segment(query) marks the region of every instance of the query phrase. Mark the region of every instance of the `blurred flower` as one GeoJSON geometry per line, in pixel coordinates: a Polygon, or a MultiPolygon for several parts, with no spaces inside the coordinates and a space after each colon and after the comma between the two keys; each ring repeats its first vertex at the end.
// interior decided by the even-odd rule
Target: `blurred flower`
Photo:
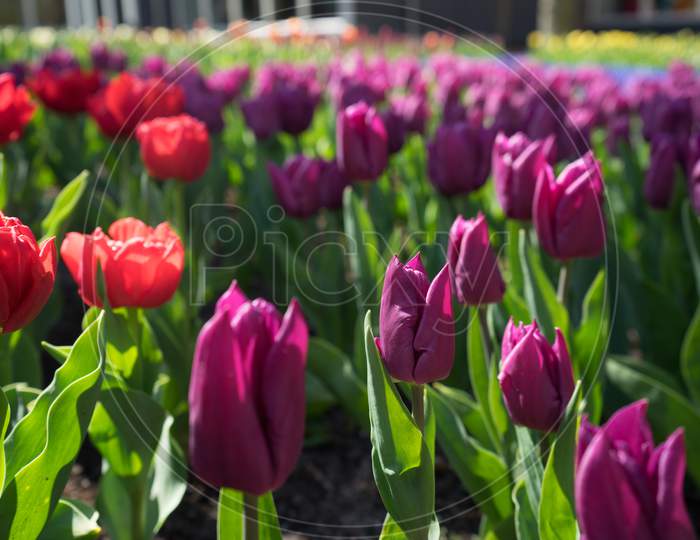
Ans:
{"type": "Polygon", "coordinates": [[[376,110],[365,103],[360,102],[338,113],[336,123],[336,143],[338,164],[350,180],[376,180],[386,168],[388,149],[388,135],[385,127],[376,110]]]}
{"type": "Polygon", "coordinates": [[[492,159],[492,168],[497,197],[507,218],[529,221],[532,217],[532,205],[536,183],[539,175],[547,162],[557,152],[554,150],[555,140],[551,135],[547,139],[531,141],[525,134],[519,132],[508,138],[502,132],[497,135],[493,146],[492,159]]]}
{"type": "Polygon", "coordinates": [[[401,115],[405,123],[407,132],[423,134],[425,133],[427,123],[430,117],[430,110],[427,98],[424,94],[413,93],[408,95],[394,98],[391,102],[392,107],[397,113],[401,115]]]}
{"type": "Polygon", "coordinates": [[[489,173],[492,136],[489,131],[477,125],[465,122],[457,122],[439,126],[432,139],[428,144],[428,173],[430,179],[439,192],[446,196],[469,193],[478,189],[486,182],[489,173]]]}
{"type": "Polygon", "coordinates": [[[533,205],[533,221],[542,248],[551,256],[560,260],[582,257],[594,257],[599,255],[605,247],[605,226],[602,203],[603,187],[599,164],[590,151],[578,160],[569,164],[556,179],[552,167],[546,164],[541,172],[536,187],[533,205]]]}
{"type": "Polygon", "coordinates": [[[212,90],[216,90],[223,96],[226,103],[234,101],[240,93],[250,77],[250,69],[248,65],[216,71],[207,78],[207,84],[212,90]]]}
{"type": "Polygon", "coordinates": [[[283,318],[274,306],[262,298],[249,301],[234,281],[217,303],[215,313],[202,329],[197,339],[189,391],[189,457],[194,473],[216,488],[226,487],[258,495],[277,489],[284,483],[298,461],[303,444],[305,411],[305,369],[308,340],[308,329],[298,303],[294,298],[283,318]]]}
{"type": "Polygon", "coordinates": [[[546,339],[540,332],[535,322],[529,325],[520,324],[516,326],[511,318],[508,323],[503,337],[501,356],[501,368],[498,378],[506,407],[512,420],[516,424],[544,432],[556,430],[567,405],[572,395],[575,386],[571,362],[564,338],[560,330],[556,328],[556,338],[553,346],[548,343],[546,339]]]}
{"type": "Polygon", "coordinates": [[[431,283],[418,254],[404,265],[394,256],[387,268],[381,297],[378,346],[388,372],[394,379],[421,384],[444,379],[449,375],[453,364],[455,346],[449,268],[446,264],[431,283]]]}
{"type": "Polygon", "coordinates": [[[0,74],[6,73],[14,76],[14,81],[17,86],[25,84],[27,77],[30,72],[30,68],[25,62],[16,61],[7,65],[0,67],[0,74]]]}
{"type": "Polygon", "coordinates": [[[491,247],[489,239],[488,227],[484,215],[480,213],[475,219],[465,220],[460,214],[455,220],[449,232],[448,259],[454,290],[460,303],[471,305],[482,305],[500,302],[506,289],[497,263],[497,259],[491,247]]]}
{"type": "Polygon", "coordinates": [[[0,334],[12,332],[22,328],[31,322],[43,308],[50,296],[54,285],[56,269],[56,253],[53,236],[38,244],[31,230],[16,217],[9,217],[0,212],[0,334]]]}
{"type": "Polygon", "coordinates": [[[90,55],[92,63],[94,69],[104,71],[120,72],[125,70],[127,65],[127,58],[125,52],[118,50],[110,50],[107,45],[101,42],[99,42],[92,45],[90,49],[90,55]]]}
{"type": "Polygon", "coordinates": [[[669,207],[675,183],[675,169],[677,154],[675,141],[671,135],[660,133],[653,137],[651,144],[651,150],[649,167],[646,173],[644,187],[644,195],[650,206],[656,209],[665,209],[669,207]]]}
{"type": "Polygon", "coordinates": [[[695,540],[696,536],[684,502],[683,485],[686,466],[686,455],[682,428],[677,429],[663,443],[656,447],[646,418],[647,401],[637,401],[617,411],[603,427],[592,426],[584,417],[582,421],[578,447],[578,461],[575,478],[576,512],[582,535],[587,540],[607,540],[613,538],[621,540],[695,540]]]}
{"type": "Polygon", "coordinates": [[[170,300],[179,284],[184,264],[184,250],[180,239],[167,223],[162,223],[153,229],[134,217],[130,217],[115,221],[109,228],[107,236],[99,227],[91,234],[67,233],[60,248],[61,256],[74,280],[78,284],[80,296],[86,304],[102,307],[102,300],[99,296],[97,278],[97,263],[101,267],[109,303],[112,308],[123,307],[155,308],[170,300]]]}
{"type": "Polygon", "coordinates": [[[277,102],[274,96],[267,94],[262,94],[255,97],[242,101],[240,106],[247,125],[253,132],[258,140],[264,140],[276,134],[280,129],[280,119],[277,113],[277,102]]]}
{"type": "Polygon", "coordinates": [[[24,87],[15,85],[13,75],[8,73],[0,74],[0,145],[19,139],[25,126],[30,120],[36,107],[29,97],[28,93],[24,87]]]}
{"type": "Polygon", "coordinates": [[[136,136],[140,146],[141,156],[145,166],[151,176],[160,180],[175,179],[186,182],[190,182],[201,177],[207,169],[211,155],[211,146],[208,132],[205,125],[191,116],[185,114],[177,116],[157,118],[142,123],[137,127],[136,136]]]}
{"type": "Polygon", "coordinates": [[[88,101],[93,94],[98,91],[100,84],[99,74],[95,72],[85,72],[78,68],[59,71],[41,69],[30,78],[29,87],[41,100],[46,107],[60,113],[73,114],[85,111],[88,106],[88,101]]]}
{"type": "Polygon", "coordinates": [[[406,125],[404,119],[395,107],[390,107],[379,114],[385,127],[387,135],[387,150],[390,155],[399,152],[404,145],[406,134],[406,125]]]}
{"type": "Polygon", "coordinates": [[[70,50],[63,48],[55,48],[44,55],[37,66],[37,71],[49,70],[58,73],[65,71],[74,71],[80,69],[80,65],[76,57],[70,50]]]}

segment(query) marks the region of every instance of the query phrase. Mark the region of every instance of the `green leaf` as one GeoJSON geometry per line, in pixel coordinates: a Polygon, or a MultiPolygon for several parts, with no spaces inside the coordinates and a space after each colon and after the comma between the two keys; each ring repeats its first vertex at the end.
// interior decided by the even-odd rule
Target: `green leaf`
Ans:
{"type": "MultiPolygon", "coordinates": [[[[387,514],[380,535],[379,540],[409,540],[410,538],[402,528],[393,519],[390,514],[387,514]]],[[[440,527],[436,516],[434,514],[429,527],[427,540],[440,540],[440,527]]]]}
{"type": "Polygon", "coordinates": [[[37,540],[86,540],[99,538],[101,531],[98,521],[99,513],[89,506],[81,501],[68,499],[60,499],[51,517],[37,540]]]}
{"type": "Polygon", "coordinates": [[[343,212],[345,232],[350,243],[348,247],[349,253],[350,268],[354,276],[353,282],[357,290],[358,300],[358,306],[362,309],[368,306],[375,305],[378,297],[378,288],[381,277],[377,273],[379,266],[379,255],[381,251],[376,243],[377,239],[372,220],[363,203],[353,191],[352,186],[348,186],[344,192],[343,203],[343,212]]]}
{"type": "MultiPolygon", "coordinates": [[[[217,540],[238,540],[245,538],[244,499],[243,493],[229,488],[221,488],[219,496],[217,522],[217,540]]],[[[269,492],[257,498],[257,518],[258,540],[282,540],[276,509],[272,493],[269,492]]]]}
{"type": "Polygon", "coordinates": [[[700,295],[700,225],[689,200],[686,200],[683,205],[682,218],[683,230],[691,261],[694,275],[697,293],[700,295]]]}
{"type": "Polygon", "coordinates": [[[8,431],[11,431],[14,427],[33,407],[36,400],[41,395],[41,390],[27,386],[25,383],[14,383],[3,388],[6,397],[10,408],[10,417],[8,431]]]}
{"type": "MultiPolygon", "coordinates": [[[[0,388],[0,442],[3,442],[10,422],[11,414],[10,407],[5,393],[0,388]]],[[[4,446],[0,444],[0,495],[2,492],[2,488],[5,483],[5,476],[6,464],[4,446]]]]}
{"type": "Polygon", "coordinates": [[[5,158],[3,153],[0,153],[0,209],[6,210],[10,201],[8,199],[7,170],[5,158]]]}
{"type": "Polygon", "coordinates": [[[41,344],[45,351],[49,353],[59,364],[63,364],[70,354],[71,346],[61,346],[53,345],[45,341],[42,341],[41,344]]]}
{"type": "Polygon", "coordinates": [[[497,523],[511,516],[513,509],[509,494],[510,477],[508,468],[503,460],[496,454],[484,447],[468,435],[458,415],[451,407],[447,398],[431,388],[428,392],[430,402],[435,412],[438,442],[453,469],[471,496],[479,505],[484,514],[497,523]]]}
{"type": "Polygon", "coordinates": [[[574,488],[574,468],[578,427],[578,418],[577,414],[581,389],[581,383],[579,382],[568,404],[555,441],[551,447],[544,473],[539,511],[539,531],[541,540],[577,540],[578,532],[575,509],[574,488]]]}
{"type": "Polygon", "coordinates": [[[533,510],[530,504],[530,500],[527,494],[524,481],[520,480],[516,485],[513,491],[513,501],[515,508],[515,527],[518,540],[540,540],[537,523],[537,519],[533,510]]]}
{"type": "Polygon", "coordinates": [[[606,362],[606,373],[611,384],[619,393],[626,403],[642,399],[647,399],[649,403],[647,416],[657,438],[664,438],[668,436],[679,426],[684,428],[689,472],[696,484],[700,486],[700,410],[692,405],[684,396],[675,389],[640,369],[636,369],[634,365],[616,357],[609,357],[606,362]]]}
{"type": "Polygon", "coordinates": [[[468,393],[462,390],[439,383],[434,383],[433,388],[446,398],[447,402],[450,407],[460,418],[469,435],[473,437],[483,446],[491,450],[494,450],[492,443],[483,419],[483,414],[479,406],[471,397],[468,393]]]}
{"type": "Polygon", "coordinates": [[[51,209],[43,221],[41,225],[44,237],[59,236],[62,232],[65,224],[71,216],[86,188],[88,179],[88,172],[84,171],[66,185],[56,197],[51,209]]]}
{"type": "Polygon", "coordinates": [[[689,327],[686,332],[681,350],[681,372],[686,386],[690,394],[696,405],[700,406],[700,306],[699,306],[689,327]]]}
{"type": "Polygon", "coordinates": [[[308,371],[315,375],[335,397],[341,405],[361,427],[369,429],[369,415],[367,403],[367,391],[365,385],[355,374],[351,360],[339,349],[327,341],[319,337],[314,337],[309,340],[307,367],[308,371]]]}
{"type": "Polygon", "coordinates": [[[410,538],[421,538],[421,531],[428,527],[434,511],[434,467],[430,454],[430,449],[386,372],[377,350],[371,328],[371,315],[368,311],[365,320],[365,343],[367,359],[367,383],[371,432],[373,473],[381,497],[387,510],[410,538]]]}
{"type": "Polygon", "coordinates": [[[517,477],[524,477],[524,482],[527,495],[532,509],[539,508],[543,475],[543,469],[537,446],[533,439],[533,432],[527,428],[522,426],[515,426],[515,430],[518,448],[519,465],[523,470],[517,477]]]}
{"type": "Polygon", "coordinates": [[[56,372],[52,382],[37,399],[33,408],[14,428],[5,441],[4,447],[7,458],[5,489],[0,500],[0,537],[13,539],[34,538],[40,533],[56,505],[69,474],[71,466],[81,446],[98,394],[104,355],[104,344],[100,318],[84,331],[75,343],[67,360],[56,372]]]}
{"type": "Polygon", "coordinates": [[[524,285],[524,279],[519,251],[520,231],[523,230],[526,235],[528,230],[523,227],[523,223],[518,221],[509,219],[506,224],[507,238],[506,251],[508,263],[508,269],[511,275],[508,289],[513,289],[516,294],[522,293],[524,285]]]}
{"type": "Polygon", "coordinates": [[[523,274],[525,298],[531,314],[535,317],[543,332],[551,342],[554,338],[554,328],[559,327],[566,338],[569,333],[569,318],[567,310],[558,300],[555,290],[544,269],[537,248],[528,245],[525,231],[521,230],[519,240],[519,251],[523,274]]]}

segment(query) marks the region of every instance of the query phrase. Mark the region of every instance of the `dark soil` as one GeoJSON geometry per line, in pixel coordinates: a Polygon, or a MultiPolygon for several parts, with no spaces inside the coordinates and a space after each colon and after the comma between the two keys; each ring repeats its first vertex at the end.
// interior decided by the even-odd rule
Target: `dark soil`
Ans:
{"type": "MultiPolygon", "coordinates": [[[[324,420],[329,430],[325,442],[304,448],[299,464],[285,485],[275,493],[275,499],[285,540],[336,538],[377,538],[386,514],[373,481],[371,466],[369,437],[353,428],[339,411],[330,411],[324,420]]],[[[200,484],[191,484],[180,505],[168,519],[156,538],[164,540],[216,540],[216,510],[217,492],[200,484]]],[[[479,516],[454,473],[450,471],[444,459],[438,454],[436,468],[437,507],[442,530],[449,533],[452,540],[463,540],[478,529],[479,516]]],[[[88,449],[78,459],[86,465],[75,465],[64,495],[94,504],[98,468],[93,461],[88,449]]]]}

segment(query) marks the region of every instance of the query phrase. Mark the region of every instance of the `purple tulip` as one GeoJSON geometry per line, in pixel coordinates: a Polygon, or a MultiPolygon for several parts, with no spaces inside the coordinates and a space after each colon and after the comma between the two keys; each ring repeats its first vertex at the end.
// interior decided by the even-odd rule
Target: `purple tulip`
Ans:
{"type": "Polygon", "coordinates": [[[320,202],[323,207],[333,210],[339,209],[342,206],[344,189],[349,183],[347,179],[335,160],[326,161],[318,159],[320,166],[319,191],[320,202]]]}
{"type": "Polygon", "coordinates": [[[337,96],[335,100],[340,110],[345,109],[357,103],[363,102],[371,106],[384,101],[384,94],[365,82],[351,82],[347,81],[340,84],[336,93],[337,96]]]}
{"type": "Polygon", "coordinates": [[[582,423],[578,449],[579,458],[575,479],[575,501],[583,540],[695,540],[696,536],[685,506],[683,491],[683,483],[686,466],[686,455],[682,428],[678,429],[656,448],[646,419],[647,401],[641,400],[620,409],[600,428],[591,425],[585,418],[582,423]]]}
{"type": "Polygon", "coordinates": [[[404,265],[394,255],[387,269],[381,299],[379,325],[380,334],[378,344],[383,360],[390,375],[397,380],[421,384],[443,379],[449,375],[453,364],[454,350],[454,326],[450,285],[449,268],[446,264],[431,283],[421,261],[419,253],[404,265]]]}
{"type": "Polygon", "coordinates": [[[546,164],[549,158],[554,152],[555,138],[551,136],[544,140],[531,141],[525,134],[519,132],[508,138],[502,132],[497,135],[494,143],[492,155],[492,168],[497,197],[505,213],[508,218],[529,221],[532,217],[532,204],[538,176],[546,164]]]}
{"type": "Polygon", "coordinates": [[[406,133],[406,125],[403,117],[394,107],[390,107],[380,113],[380,116],[387,132],[387,148],[390,155],[399,152],[405,143],[406,133]]]}
{"type": "Polygon", "coordinates": [[[308,129],[312,122],[315,110],[320,98],[320,92],[313,86],[305,83],[289,81],[281,85],[276,90],[276,94],[278,102],[278,112],[280,116],[280,122],[282,130],[293,135],[298,135],[308,129]]]}
{"type": "Polygon", "coordinates": [[[538,179],[533,204],[533,221],[542,248],[551,256],[560,260],[582,257],[594,257],[599,255],[605,246],[605,225],[602,204],[603,186],[599,164],[590,151],[578,160],[568,165],[556,179],[551,166],[545,165],[538,179]]]}
{"type": "Polygon", "coordinates": [[[430,116],[430,112],[427,97],[419,93],[413,93],[408,95],[395,98],[392,101],[392,106],[403,118],[408,132],[421,134],[425,133],[427,123],[430,116]]]}
{"type": "Polygon", "coordinates": [[[506,289],[497,263],[497,259],[491,247],[489,239],[488,227],[484,215],[479,213],[476,219],[465,220],[460,214],[455,220],[449,231],[448,261],[452,277],[453,288],[460,303],[471,305],[481,305],[500,302],[506,289]]]}
{"type": "Polygon", "coordinates": [[[276,489],[284,483],[297,462],[303,444],[305,408],[304,374],[308,341],[308,329],[298,303],[293,299],[284,317],[265,299],[249,301],[234,281],[226,293],[218,300],[214,316],[205,324],[197,339],[189,391],[189,446],[190,462],[196,474],[216,488],[226,487],[257,495],[276,489]]]}
{"type": "Polygon", "coordinates": [[[107,45],[101,42],[93,44],[90,50],[90,55],[93,67],[98,70],[107,71],[120,72],[126,69],[127,63],[127,56],[123,51],[117,50],[110,50],[107,45]]]}
{"type": "Polygon", "coordinates": [[[536,321],[529,325],[520,324],[516,326],[511,318],[507,324],[502,343],[502,363],[498,378],[507,410],[514,423],[544,432],[556,430],[567,405],[572,395],[575,386],[571,362],[565,341],[559,329],[556,329],[556,338],[552,347],[538,329],[536,321]]]}
{"type": "Polygon", "coordinates": [[[477,125],[465,122],[458,122],[451,124],[442,124],[437,130],[432,140],[428,144],[428,173],[431,181],[442,194],[447,196],[468,193],[478,189],[486,182],[489,172],[492,137],[489,131],[477,125]]]}
{"type": "Polygon", "coordinates": [[[386,168],[388,149],[388,137],[386,129],[380,117],[374,108],[363,102],[359,102],[338,113],[336,127],[338,163],[346,176],[351,180],[376,180],[386,168]]]}
{"type": "Polygon", "coordinates": [[[260,94],[253,98],[243,101],[240,106],[247,125],[253,132],[258,140],[264,140],[269,138],[279,132],[281,128],[279,115],[277,113],[277,100],[272,94],[260,94]]]}
{"type": "Polygon", "coordinates": [[[217,91],[222,94],[226,103],[230,103],[236,99],[245,85],[248,81],[250,77],[250,68],[247,66],[241,66],[217,71],[211,74],[206,81],[209,88],[217,91]]]}
{"type": "Polygon", "coordinates": [[[278,202],[291,217],[304,218],[314,215],[321,208],[320,193],[321,166],[318,160],[299,155],[287,160],[281,168],[271,162],[266,165],[278,202]]]}
{"type": "Polygon", "coordinates": [[[62,48],[56,48],[44,55],[39,64],[38,69],[41,70],[47,70],[57,72],[79,69],[80,65],[74,54],[69,50],[62,48]]]}
{"type": "Polygon", "coordinates": [[[646,174],[644,189],[645,198],[654,209],[665,209],[669,207],[675,183],[675,167],[677,156],[676,144],[672,136],[661,133],[654,136],[651,143],[651,151],[649,168],[646,174]]]}

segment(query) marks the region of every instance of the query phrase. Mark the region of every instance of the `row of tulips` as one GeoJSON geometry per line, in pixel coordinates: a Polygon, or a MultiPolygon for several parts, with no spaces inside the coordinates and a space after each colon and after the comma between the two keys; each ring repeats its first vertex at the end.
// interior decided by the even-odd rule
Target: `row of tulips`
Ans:
{"type": "Polygon", "coordinates": [[[249,66],[202,74],[197,65],[150,56],[130,72],[121,52],[99,45],[92,49],[93,70],[84,70],[72,54],[58,48],[31,67],[0,77],[0,110],[7,160],[0,175],[3,206],[23,218],[3,217],[0,295],[3,361],[0,433],[5,440],[0,537],[61,539],[61,521],[72,515],[72,536],[94,536],[101,526],[114,538],[139,539],[154,536],[185,493],[188,463],[196,477],[219,490],[219,535],[223,538],[280,538],[272,494],[294,471],[310,428],[307,417],[323,413],[329,400],[370,433],[374,477],[388,516],[379,534],[384,538],[439,538],[441,508],[434,508],[436,443],[483,514],[480,534],[485,538],[695,539],[683,492],[687,452],[689,477],[700,483],[700,377],[696,370],[700,316],[694,315],[700,283],[700,234],[695,213],[695,72],[676,65],[662,78],[621,85],[604,71],[519,66],[514,72],[489,62],[439,54],[428,59],[349,56],[322,69],[275,62],[258,67],[251,95],[243,97],[249,66]],[[34,369],[38,345],[76,291],[72,284],[51,295],[60,273],[55,244],[84,304],[83,331],[72,346],[41,345],[61,365],[45,391],[34,369]],[[103,460],[96,510],[59,497],[68,469],[87,435],[103,460]],[[243,254],[207,229],[221,220],[238,235],[243,254]],[[62,188],[50,206],[36,191],[47,190],[47,176],[62,188]],[[93,184],[84,173],[64,185],[76,164],[96,169],[93,184]],[[201,325],[199,305],[217,299],[212,317],[201,325]],[[60,158],[43,148],[59,146],[60,158]],[[250,301],[244,290],[264,297],[250,301]]]}

